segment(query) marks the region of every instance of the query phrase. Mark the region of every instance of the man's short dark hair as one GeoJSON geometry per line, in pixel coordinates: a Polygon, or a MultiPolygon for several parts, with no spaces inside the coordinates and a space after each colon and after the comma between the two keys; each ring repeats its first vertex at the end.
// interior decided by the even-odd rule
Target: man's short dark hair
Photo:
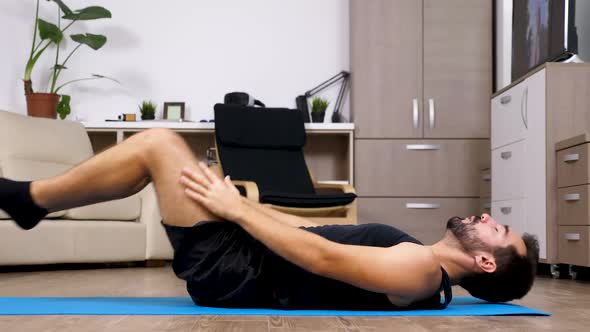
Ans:
{"type": "Polygon", "coordinates": [[[467,290],[473,296],[491,302],[504,302],[522,298],[531,288],[536,274],[536,270],[539,257],[539,247],[538,242],[535,236],[530,234],[525,233],[522,237],[526,247],[526,256],[519,255],[515,247],[511,245],[507,247],[500,248],[496,248],[493,253],[496,263],[496,270],[491,273],[479,273],[471,275],[462,279],[459,285],[467,290]]]}

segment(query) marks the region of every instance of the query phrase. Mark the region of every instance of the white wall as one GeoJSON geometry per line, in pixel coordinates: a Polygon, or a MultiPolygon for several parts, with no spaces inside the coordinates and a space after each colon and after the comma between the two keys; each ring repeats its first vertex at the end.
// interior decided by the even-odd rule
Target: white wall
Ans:
{"type": "MultiPolygon", "coordinates": [[[[136,112],[138,103],[143,99],[151,99],[159,103],[158,113],[164,101],[183,101],[187,103],[188,118],[196,120],[213,118],[212,105],[223,100],[224,94],[231,91],[247,91],[270,106],[295,107],[294,98],[342,70],[348,70],[348,1],[336,0],[182,0],[157,1],[133,0],[66,0],[72,10],[92,5],[100,5],[110,9],[114,17],[110,20],[79,22],[67,33],[88,32],[105,34],[109,39],[104,48],[96,52],[84,46],[71,60],[62,81],[95,73],[111,76],[123,82],[120,86],[108,81],[90,81],[66,88],[61,92],[73,95],[71,119],[86,120],[99,120],[116,117],[120,113],[136,112]]],[[[31,43],[35,0],[1,1],[0,6],[0,31],[11,32],[2,36],[4,49],[0,54],[0,108],[24,114],[26,110],[21,80],[31,43]]],[[[33,80],[35,90],[46,90],[48,74],[55,52],[51,50],[45,54],[35,69],[33,80]]],[[[41,0],[42,18],[55,22],[56,5],[41,0]]],[[[335,102],[337,86],[322,94],[335,102]]]]}
{"type": "Polygon", "coordinates": [[[511,64],[512,42],[512,0],[496,0],[496,85],[496,89],[499,90],[511,83],[511,64]]]}

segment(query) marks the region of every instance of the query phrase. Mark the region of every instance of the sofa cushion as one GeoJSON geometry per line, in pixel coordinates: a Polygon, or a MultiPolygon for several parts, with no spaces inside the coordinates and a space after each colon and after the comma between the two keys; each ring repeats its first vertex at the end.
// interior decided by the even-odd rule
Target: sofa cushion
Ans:
{"type": "Polygon", "coordinates": [[[63,218],[69,219],[82,220],[99,220],[122,221],[135,221],[140,217],[141,211],[141,202],[138,196],[136,195],[123,199],[100,203],[68,210],[63,218]]]}
{"type": "MultiPolygon", "coordinates": [[[[49,214],[47,218],[57,218],[61,217],[69,219],[86,220],[125,220],[134,221],[140,216],[140,198],[135,196],[120,200],[102,203],[92,205],[73,209],[66,211],[60,211],[49,214]]],[[[53,162],[11,158],[9,159],[0,160],[0,166],[3,176],[10,179],[22,181],[41,179],[50,177],[64,173],[75,165],[53,162]]],[[[0,216],[4,219],[10,219],[4,212],[0,216]]]]}
{"type": "Polygon", "coordinates": [[[60,220],[44,220],[36,227],[29,231],[24,231],[14,226],[11,221],[0,221],[0,265],[46,264],[63,263],[82,263],[101,262],[134,261],[144,260],[146,255],[146,225],[141,223],[98,221],[87,220],[83,221],[58,219],[60,220]]]}
{"type": "Polygon", "coordinates": [[[38,160],[72,165],[76,165],[89,158],[93,155],[92,145],[84,127],[80,122],[29,117],[0,110],[0,160],[13,159],[38,160]]]}

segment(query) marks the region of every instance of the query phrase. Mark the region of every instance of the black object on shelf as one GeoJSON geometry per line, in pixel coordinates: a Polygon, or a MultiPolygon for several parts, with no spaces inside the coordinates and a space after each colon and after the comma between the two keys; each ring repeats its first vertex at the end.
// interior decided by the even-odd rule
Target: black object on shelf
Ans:
{"type": "Polygon", "coordinates": [[[301,95],[296,97],[296,108],[303,113],[304,122],[310,122],[310,114],[308,104],[308,98],[337,83],[342,80],[343,81],[335,104],[332,116],[332,122],[342,122],[342,118],[340,110],[344,100],[344,96],[349,83],[350,73],[346,71],[341,71],[341,72],[310,90],[301,95]]]}

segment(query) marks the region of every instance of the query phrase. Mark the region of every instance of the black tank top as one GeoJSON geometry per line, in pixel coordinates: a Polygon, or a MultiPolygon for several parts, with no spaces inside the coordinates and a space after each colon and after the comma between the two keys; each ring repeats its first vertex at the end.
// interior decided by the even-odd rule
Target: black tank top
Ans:
{"type": "MultiPolygon", "coordinates": [[[[372,292],[338,281],[313,274],[290,263],[279,257],[273,265],[272,269],[277,282],[275,283],[277,299],[283,308],[308,308],[366,310],[385,310],[400,309],[391,303],[385,294],[372,292]]],[[[420,241],[393,227],[381,224],[364,224],[360,225],[334,225],[302,228],[332,241],[344,244],[380,247],[389,247],[406,242],[422,245],[420,241]]],[[[445,270],[441,266],[442,276],[441,284],[438,292],[426,299],[415,303],[403,309],[415,309],[419,308],[440,309],[445,308],[451,300],[452,296],[449,278],[445,270]],[[440,294],[441,290],[445,294],[442,303],[440,294]]]]}
{"type": "MultiPolygon", "coordinates": [[[[270,307],[286,309],[337,309],[360,310],[444,309],[452,299],[451,287],[448,275],[443,268],[440,289],[429,298],[404,308],[397,307],[390,302],[385,294],[372,292],[332,279],[313,274],[275,254],[237,225],[229,222],[208,222],[200,223],[193,227],[177,227],[164,225],[174,249],[173,269],[178,277],[187,281],[187,289],[195,303],[200,305],[230,307],[270,307]],[[441,301],[440,291],[444,291],[444,301],[441,301]]],[[[406,242],[421,244],[418,240],[391,226],[379,224],[364,224],[360,225],[336,225],[301,228],[335,242],[345,244],[382,247],[389,247],[406,242]]]]}

